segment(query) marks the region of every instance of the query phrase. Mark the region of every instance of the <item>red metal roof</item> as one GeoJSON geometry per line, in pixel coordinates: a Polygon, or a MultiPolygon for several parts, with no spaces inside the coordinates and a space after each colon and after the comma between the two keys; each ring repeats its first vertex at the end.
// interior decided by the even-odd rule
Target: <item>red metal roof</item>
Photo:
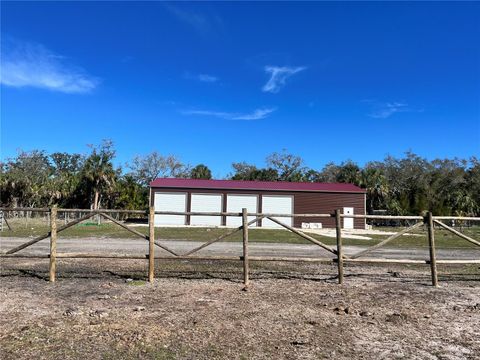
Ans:
{"type": "Polygon", "coordinates": [[[171,178],[158,178],[150,183],[150,187],[167,188],[184,188],[207,189],[254,190],[277,191],[328,192],[338,192],[361,193],[365,193],[365,190],[353,184],[341,183],[321,183],[299,182],[286,182],[248,181],[226,180],[213,180],[193,179],[171,178]]]}

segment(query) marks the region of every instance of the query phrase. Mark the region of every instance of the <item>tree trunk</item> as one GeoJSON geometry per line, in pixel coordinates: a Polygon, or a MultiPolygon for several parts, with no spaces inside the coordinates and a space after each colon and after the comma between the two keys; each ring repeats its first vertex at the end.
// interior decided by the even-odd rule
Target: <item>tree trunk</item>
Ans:
{"type": "MultiPolygon", "coordinates": [[[[102,199],[102,195],[100,194],[99,193],[97,205],[97,211],[100,208],[102,199]]],[[[97,224],[98,226],[101,225],[101,221],[102,217],[99,215],[97,215],[97,224]]]]}
{"type": "MultiPolygon", "coordinates": [[[[95,190],[94,201],[94,210],[98,210],[99,195],[99,191],[95,190]]],[[[96,215],[97,225],[100,225],[100,215],[96,215]]]]}
{"type": "Polygon", "coordinates": [[[98,209],[98,207],[99,193],[96,189],[94,196],[94,200],[93,209],[96,210],[98,209]]]}

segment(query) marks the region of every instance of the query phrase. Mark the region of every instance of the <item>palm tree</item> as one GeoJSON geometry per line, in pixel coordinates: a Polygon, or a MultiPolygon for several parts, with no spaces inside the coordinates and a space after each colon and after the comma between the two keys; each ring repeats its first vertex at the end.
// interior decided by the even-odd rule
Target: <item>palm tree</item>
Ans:
{"type": "Polygon", "coordinates": [[[367,192],[367,209],[370,214],[372,210],[377,209],[385,205],[385,200],[388,196],[389,190],[387,181],[383,174],[379,169],[373,168],[367,168],[362,171],[360,183],[361,187],[365,188],[367,192]]]}
{"type": "Polygon", "coordinates": [[[104,140],[102,144],[98,147],[93,147],[91,155],[86,160],[84,164],[83,173],[84,177],[88,180],[91,185],[91,188],[93,192],[93,199],[92,208],[96,210],[98,209],[102,193],[112,188],[115,182],[116,173],[113,166],[112,161],[115,155],[112,142],[104,140]]]}
{"type": "Polygon", "coordinates": [[[343,163],[339,166],[339,170],[337,174],[337,181],[343,183],[353,183],[351,184],[359,185],[361,181],[361,176],[360,169],[358,165],[351,161],[348,161],[343,163]]]}
{"type": "Polygon", "coordinates": [[[190,178],[195,179],[210,179],[213,177],[209,168],[203,164],[199,164],[192,169],[190,173],[190,178]]]}

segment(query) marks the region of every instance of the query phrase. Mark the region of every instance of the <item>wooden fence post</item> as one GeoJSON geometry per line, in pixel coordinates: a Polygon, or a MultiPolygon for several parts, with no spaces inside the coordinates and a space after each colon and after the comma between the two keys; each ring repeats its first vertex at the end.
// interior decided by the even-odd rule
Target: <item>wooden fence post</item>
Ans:
{"type": "Polygon", "coordinates": [[[4,211],[3,214],[3,219],[9,230],[11,231],[13,230],[7,219],[6,215],[7,215],[4,211]]]}
{"type": "Polygon", "coordinates": [[[436,263],[435,239],[434,234],[434,229],[432,213],[430,211],[427,213],[427,217],[428,235],[429,247],[430,259],[431,275],[432,281],[432,285],[436,287],[438,286],[437,268],[436,263]]]}
{"type": "Polygon", "coordinates": [[[155,212],[154,207],[150,207],[149,210],[149,256],[148,277],[148,281],[153,283],[154,279],[154,264],[155,260],[154,255],[154,251],[155,243],[154,245],[155,237],[155,226],[154,222],[155,212]]]}
{"type": "Polygon", "coordinates": [[[55,282],[56,276],[56,258],[57,236],[57,207],[53,206],[50,211],[51,212],[50,221],[50,251],[49,274],[49,282],[55,282]]]}
{"type": "Polygon", "coordinates": [[[249,272],[248,251],[248,222],[247,209],[243,207],[242,211],[243,243],[243,257],[244,279],[244,284],[246,288],[249,284],[249,272]]]}
{"type": "Polygon", "coordinates": [[[342,228],[341,224],[340,209],[336,209],[335,212],[336,233],[337,249],[337,255],[338,277],[338,282],[339,284],[343,284],[344,275],[343,270],[343,256],[342,241],[341,228],[342,228]]]}

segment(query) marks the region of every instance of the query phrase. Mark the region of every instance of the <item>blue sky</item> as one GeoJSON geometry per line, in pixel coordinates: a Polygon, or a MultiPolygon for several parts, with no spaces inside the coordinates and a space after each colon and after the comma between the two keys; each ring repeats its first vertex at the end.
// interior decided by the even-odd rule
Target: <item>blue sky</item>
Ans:
{"type": "Polygon", "coordinates": [[[408,149],[430,159],[437,157],[467,157],[480,154],[480,3],[406,3],[402,2],[344,3],[222,3],[36,2],[1,2],[1,156],[8,159],[19,150],[44,149],[48,151],[88,152],[87,144],[95,144],[106,138],[114,140],[118,153],[118,164],[123,164],[133,157],[155,151],[178,155],[185,163],[206,163],[217,177],[227,175],[231,162],[244,161],[262,165],[266,155],[284,149],[303,157],[309,167],[320,168],[328,162],[381,160],[388,154],[400,156],[408,149]]]}

